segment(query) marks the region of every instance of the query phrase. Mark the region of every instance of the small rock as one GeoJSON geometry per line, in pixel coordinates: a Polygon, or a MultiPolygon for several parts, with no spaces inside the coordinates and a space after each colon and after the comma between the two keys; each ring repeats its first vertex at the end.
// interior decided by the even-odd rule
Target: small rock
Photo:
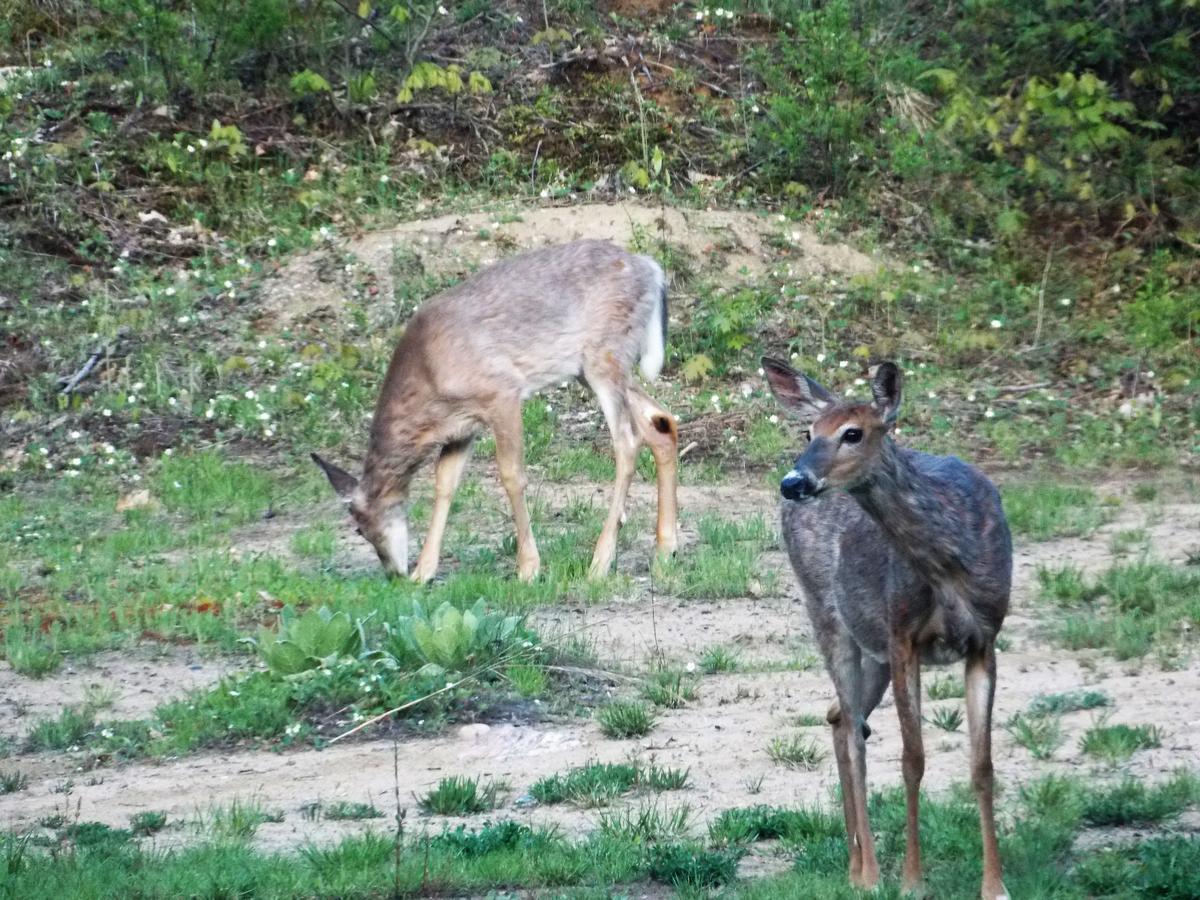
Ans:
{"type": "Polygon", "coordinates": [[[139,489],[118,498],[115,508],[117,512],[122,512],[127,510],[149,508],[154,507],[155,503],[148,489],[139,489]]]}

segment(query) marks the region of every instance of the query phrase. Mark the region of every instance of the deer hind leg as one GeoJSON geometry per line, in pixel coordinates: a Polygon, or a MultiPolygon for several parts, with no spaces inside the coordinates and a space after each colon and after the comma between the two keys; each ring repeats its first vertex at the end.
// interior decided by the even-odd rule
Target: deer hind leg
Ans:
{"type": "Polygon", "coordinates": [[[452,500],[469,456],[471,441],[463,441],[444,445],[435,465],[435,498],[428,531],[422,550],[411,576],[414,581],[421,583],[427,582],[433,578],[437,571],[442,543],[452,500]]]}
{"type": "Polygon", "coordinates": [[[983,651],[969,655],[966,664],[965,680],[967,715],[972,758],[971,765],[972,784],[977,797],[982,831],[983,871],[981,894],[983,900],[997,900],[1008,896],[1003,884],[993,808],[993,792],[994,782],[991,749],[991,722],[996,676],[994,645],[989,642],[983,651]]]}
{"type": "Polygon", "coordinates": [[[588,366],[585,372],[585,381],[592,390],[605,417],[613,443],[616,471],[614,491],[609,511],[597,542],[589,570],[589,578],[602,577],[608,573],[615,557],[618,530],[624,519],[628,491],[635,472],[637,455],[641,441],[631,419],[631,411],[626,398],[622,376],[618,367],[610,361],[608,365],[588,366]]]}
{"type": "Polygon", "coordinates": [[[678,468],[678,429],[676,420],[669,412],[637,387],[629,384],[625,392],[633,423],[638,435],[649,447],[656,463],[657,493],[657,514],[656,543],[660,558],[674,554],[678,546],[677,472],[678,468]]]}
{"type": "Polygon", "coordinates": [[[527,484],[523,461],[523,437],[520,400],[515,396],[503,402],[496,402],[488,419],[495,438],[496,456],[501,481],[509,498],[512,509],[516,534],[518,575],[521,580],[528,581],[536,577],[540,569],[540,559],[533,534],[525,496],[527,484]]]}
{"type": "Polygon", "coordinates": [[[918,893],[922,890],[922,871],[918,820],[920,784],[924,773],[925,759],[921,726],[919,655],[911,640],[899,633],[893,636],[891,658],[893,693],[899,719],[903,746],[902,765],[906,797],[906,851],[901,884],[904,891],[918,893]]]}

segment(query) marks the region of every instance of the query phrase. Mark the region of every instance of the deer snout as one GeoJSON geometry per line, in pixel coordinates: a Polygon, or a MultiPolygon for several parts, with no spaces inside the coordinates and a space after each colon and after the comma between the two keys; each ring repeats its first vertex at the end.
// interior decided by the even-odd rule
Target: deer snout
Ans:
{"type": "Polygon", "coordinates": [[[781,481],[780,490],[783,497],[788,500],[799,501],[814,497],[822,487],[823,481],[816,478],[811,472],[792,470],[781,481]]]}

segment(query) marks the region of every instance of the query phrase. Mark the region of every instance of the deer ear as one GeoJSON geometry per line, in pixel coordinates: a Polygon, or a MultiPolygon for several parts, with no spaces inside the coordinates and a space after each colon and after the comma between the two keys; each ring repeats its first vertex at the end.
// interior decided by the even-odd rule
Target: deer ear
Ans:
{"type": "Polygon", "coordinates": [[[902,395],[902,374],[898,366],[892,362],[882,362],[877,368],[872,381],[873,404],[886,426],[895,424],[902,395]]]}
{"type": "Polygon", "coordinates": [[[761,361],[768,383],[776,399],[784,406],[795,411],[804,418],[815,419],[830,407],[837,404],[837,398],[820,384],[781,361],[770,357],[763,357],[761,361]]]}
{"type": "Polygon", "coordinates": [[[345,502],[349,502],[358,486],[358,479],[349,473],[335,465],[326,461],[314,452],[310,454],[311,458],[325,474],[338,497],[345,502]]]}

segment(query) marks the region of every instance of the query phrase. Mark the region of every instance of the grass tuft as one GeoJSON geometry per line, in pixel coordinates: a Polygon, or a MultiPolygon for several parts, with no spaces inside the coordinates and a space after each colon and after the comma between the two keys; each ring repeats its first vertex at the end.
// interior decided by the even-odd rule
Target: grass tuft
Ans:
{"type": "Polygon", "coordinates": [[[948,732],[955,732],[959,730],[964,720],[963,708],[956,705],[949,707],[941,707],[934,709],[930,715],[929,720],[935,727],[948,732]]]}
{"type": "Polygon", "coordinates": [[[142,837],[152,835],[163,829],[167,823],[167,814],[159,811],[143,811],[130,816],[130,830],[136,836],[142,837]]]}
{"type": "Polygon", "coordinates": [[[530,795],[540,803],[551,804],[569,802],[581,807],[601,807],[638,786],[654,791],[679,790],[687,786],[690,770],[663,768],[653,765],[645,767],[630,763],[591,763],[562,774],[553,775],[536,781],[530,789],[530,795]]]}
{"type": "Polygon", "coordinates": [[[688,702],[694,701],[698,695],[695,678],[678,670],[664,669],[651,674],[642,687],[642,697],[659,707],[672,709],[681,708],[688,702]]]}
{"type": "Polygon", "coordinates": [[[441,780],[435,788],[417,800],[421,809],[428,813],[440,815],[466,815],[488,811],[496,807],[500,785],[494,782],[484,785],[479,777],[471,778],[463,776],[452,776],[441,780]]]}
{"type": "Polygon", "coordinates": [[[1080,740],[1080,747],[1083,753],[1101,758],[1114,765],[1127,759],[1139,750],[1161,747],[1163,734],[1158,726],[1148,725],[1107,724],[1102,721],[1088,729],[1080,740]]]}
{"type": "Polygon", "coordinates": [[[1173,818],[1200,801],[1200,779],[1188,772],[1179,772],[1168,780],[1152,786],[1133,778],[1127,778],[1113,786],[1084,791],[1080,804],[1080,812],[1083,821],[1092,826],[1104,827],[1152,825],[1173,818]]]}
{"type": "Polygon", "coordinates": [[[963,679],[949,675],[945,675],[930,680],[927,687],[926,692],[929,699],[935,701],[951,699],[960,699],[965,697],[965,685],[963,679]]]}
{"type": "Polygon", "coordinates": [[[1017,743],[1029,751],[1036,760],[1049,760],[1063,741],[1062,729],[1057,719],[1045,717],[1032,716],[1020,713],[1012,717],[1005,727],[1017,743]]]}
{"type": "Polygon", "coordinates": [[[644,736],[652,729],[655,721],[653,712],[644,704],[636,701],[616,701],[601,708],[596,715],[602,733],[609,738],[622,739],[644,736]]]}
{"type": "Polygon", "coordinates": [[[1001,491],[1006,518],[1014,534],[1040,541],[1061,537],[1082,536],[1090,533],[1106,521],[1110,514],[1108,509],[1102,505],[1091,488],[1047,483],[1007,485],[1001,491]]]}
{"type": "Polygon", "coordinates": [[[810,737],[798,734],[788,737],[774,737],[765,748],[769,758],[778,765],[793,769],[814,770],[825,758],[825,751],[810,737]]]}
{"type": "Polygon", "coordinates": [[[28,785],[28,775],[19,771],[16,770],[0,772],[0,795],[5,795],[18,792],[25,789],[28,785]]]}
{"type": "Polygon", "coordinates": [[[706,674],[728,673],[737,671],[740,665],[739,656],[733,651],[720,646],[711,646],[703,651],[699,663],[701,670],[706,674]]]}
{"type": "Polygon", "coordinates": [[[1028,714],[1032,716],[1056,715],[1111,706],[1112,701],[1104,692],[1092,690],[1039,695],[1031,701],[1028,708],[1028,714]]]}
{"type": "Polygon", "coordinates": [[[369,803],[338,801],[323,808],[322,813],[324,818],[332,820],[360,820],[380,818],[384,815],[379,809],[369,803]]]}

